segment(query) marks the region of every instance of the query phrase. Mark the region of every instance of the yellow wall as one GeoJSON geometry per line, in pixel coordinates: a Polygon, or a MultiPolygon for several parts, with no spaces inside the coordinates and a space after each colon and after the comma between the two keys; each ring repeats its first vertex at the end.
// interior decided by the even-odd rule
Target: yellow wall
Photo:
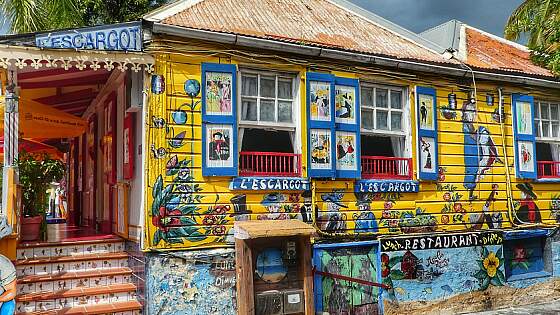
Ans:
{"type": "MultiPolygon", "coordinates": [[[[187,124],[173,125],[170,113],[185,103],[192,103],[183,90],[183,83],[190,78],[201,81],[201,62],[247,64],[247,60],[189,55],[162,54],[157,56],[155,73],[165,76],[166,91],[162,95],[151,94],[149,107],[146,114],[147,128],[145,153],[147,157],[146,180],[146,221],[145,248],[178,249],[231,245],[231,230],[234,220],[232,198],[245,194],[247,208],[251,213],[237,219],[258,219],[267,216],[268,210],[261,202],[269,193],[278,193],[285,217],[298,218],[299,209],[306,202],[313,202],[318,210],[317,227],[324,229],[330,213],[339,212],[345,220],[346,229],[343,234],[356,234],[356,219],[361,213],[372,211],[378,226],[378,234],[392,234],[422,232],[488,229],[483,213],[495,219],[494,227],[508,228],[513,227],[508,212],[508,186],[513,197],[513,207],[518,208],[522,193],[515,187],[519,182],[515,177],[511,109],[511,93],[526,91],[523,87],[504,86],[505,125],[497,122],[498,94],[496,85],[479,83],[477,92],[477,112],[472,126],[476,131],[486,127],[497,150],[499,158],[472,191],[472,199],[465,185],[464,126],[461,109],[471,87],[460,86],[449,79],[418,74],[397,76],[377,71],[345,72],[338,67],[330,72],[343,77],[355,77],[371,83],[396,85],[407,88],[412,122],[412,154],[416,180],[416,144],[414,91],[416,86],[431,86],[437,90],[437,108],[440,176],[438,182],[420,182],[419,193],[355,194],[353,180],[312,180],[313,200],[304,200],[300,191],[233,191],[229,189],[230,178],[202,177],[201,104],[197,104],[194,111],[187,110],[187,124]],[[152,192],[167,189],[179,195],[178,189],[185,192],[175,206],[169,206],[167,213],[159,206],[158,197],[152,192]],[[456,117],[449,119],[442,116],[441,107],[448,105],[447,96],[452,92],[457,94],[457,109],[450,114],[456,117]],[[186,134],[182,147],[175,149],[168,146],[168,139],[182,132],[186,134]],[[180,174],[165,174],[168,163],[184,166],[180,174]],[[494,106],[488,106],[485,101],[486,92],[494,95],[494,106]],[[338,204],[324,200],[329,195],[339,198],[338,204]],[[506,181],[506,165],[509,165],[511,184],[506,181]],[[165,126],[155,127],[159,118],[165,119],[165,126]],[[185,178],[184,182],[172,184],[179,177],[185,178]],[[487,201],[494,189],[493,200],[487,201]],[[183,227],[171,227],[175,224],[183,227]]],[[[532,183],[543,222],[547,224],[556,224],[556,212],[552,211],[554,200],[560,200],[559,184],[532,183]]],[[[267,65],[262,62],[257,68],[295,71],[300,74],[300,87],[303,170],[305,175],[307,152],[305,97],[305,71],[319,71],[305,66],[283,64],[267,65]]],[[[549,95],[548,91],[532,91],[533,94],[559,99],[558,95],[549,95]]],[[[201,102],[200,93],[194,101],[201,102]]],[[[555,207],[560,211],[560,203],[555,207]]]]}

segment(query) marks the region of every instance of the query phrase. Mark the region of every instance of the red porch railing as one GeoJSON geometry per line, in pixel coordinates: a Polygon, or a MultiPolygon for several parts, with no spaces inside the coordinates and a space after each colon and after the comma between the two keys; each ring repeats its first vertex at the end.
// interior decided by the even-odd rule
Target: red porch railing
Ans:
{"type": "Polygon", "coordinates": [[[251,152],[241,151],[239,158],[239,172],[240,176],[270,176],[293,177],[301,177],[301,154],[271,152],[251,152]]]}
{"type": "Polygon", "coordinates": [[[409,180],[413,178],[412,167],[412,159],[410,158],[387,157],[381,156],[361,156],[361,162],[362,178],[371,179],[400,179],[409,180]]]}
{"type": "Polygon", "coordinates": [[[538,178],[559,178],[560,176],[560,162],[550,161],[537,161],[537,167],[538,171],[537,174],[538,178]]]}

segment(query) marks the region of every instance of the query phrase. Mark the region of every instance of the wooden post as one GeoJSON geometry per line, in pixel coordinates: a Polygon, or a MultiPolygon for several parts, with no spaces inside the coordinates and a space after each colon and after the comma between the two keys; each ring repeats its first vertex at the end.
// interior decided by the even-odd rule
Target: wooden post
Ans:
{"type": "Polygon", "coordinates": [[[301,256],[300,266],[303,277],[303,287],[305,303],[305,315],[314,315],[314,305],[313,282],[314,282],[312,270],[312,253],[310,241],[310,236],[299,236],[299,241],[301,256]]]}
{"type": "Polygon", "coordinates": [[[236,291],[237,299],[237,314],[242,315],[253,315],[255,311],[254,306],[253,272],[253,264],[252,251],[248,243],[250,241],[235,238],[236,265],[236,274],[237,278],[236,285],[237,293],[236,291]]]}

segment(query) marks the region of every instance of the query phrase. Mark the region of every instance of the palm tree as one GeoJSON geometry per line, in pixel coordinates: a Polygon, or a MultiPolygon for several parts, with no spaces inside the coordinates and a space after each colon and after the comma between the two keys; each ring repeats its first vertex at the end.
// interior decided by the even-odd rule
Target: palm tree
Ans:
{"type": "Polygon", "coordinates": [[[76,27],[83,25],[82,15],[78,6],[79,1],[69,0],[0,0],[0,14],[4,17],[3,26],[9,26],[10,33],[27,33],[62,28],[76,27]]]}
{"type": "Polygon", "coordinates": [[[534,61],[547,67],[556,73],[560,73],[560,46],[559,42],[560,38],[560,0],[525,0],[512,14],[508,20],[504,32],[507,39],[514,40],[518,40],[521,35],[528,35],[528,48],[532,50],[532,55],[534,61]]]}

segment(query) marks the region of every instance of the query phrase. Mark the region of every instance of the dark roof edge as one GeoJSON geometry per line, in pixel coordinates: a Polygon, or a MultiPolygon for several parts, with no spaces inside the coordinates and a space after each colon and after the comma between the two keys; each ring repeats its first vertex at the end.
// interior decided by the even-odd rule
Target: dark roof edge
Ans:
{"type": "MultiPolygon", "coordinates": [[[[216,32],[170,25],[159,23],[153,23],[152,30],[154,34],[161,34],[225,44],[283,52],[294,53],[308,56],[319,57],[349,61],[367,63],[409,70],[418,71],[462,77],[471,75],[470,70],[464,68],[459,64],[440,65],[428,62],[405,60],[401,59],[333,49],[307,45],[301,45],[228,33],[216,32]]],[[[560,82],[556,80],[551,80],[525,75],[504,74],[485,71],[478,71],[474,70],[474,75],[480,79],[499,81],[504,81],[541,87],[556,88],[560,88],[560,82]]]]}

